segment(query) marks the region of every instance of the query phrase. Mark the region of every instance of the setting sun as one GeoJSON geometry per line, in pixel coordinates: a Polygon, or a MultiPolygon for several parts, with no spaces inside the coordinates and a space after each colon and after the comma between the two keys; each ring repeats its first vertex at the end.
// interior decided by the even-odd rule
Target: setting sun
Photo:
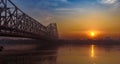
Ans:
{"type": "Polygon", "coordinates": [[[86,31],[86,35],[87,34],[89,38],[94,38],[95,39],[99,37],[97,36],[101,34],[101,32],[100,31],[94,30],[89,30],[91,31],[86,31]]]}
{"type": "Polygon", "coordinates": [[[94,37],[95,36],[95,32],[91,32],[91,36],[94,37]]]}
{"type": "Polygon", "coordinates": [[[91,32],[90,34],[93,38],[95,36],[95,32],[91,32]]]}

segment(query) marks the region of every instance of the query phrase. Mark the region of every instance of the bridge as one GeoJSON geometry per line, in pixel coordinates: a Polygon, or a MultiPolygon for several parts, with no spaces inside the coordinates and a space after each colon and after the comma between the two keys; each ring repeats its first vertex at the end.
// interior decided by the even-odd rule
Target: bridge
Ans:
{"type": "Polygon", "coordinates": [[[31,17],[18,8],[11,0],[0,0],[0,36],[4,36],[17,37],[21,37],[32,38],[43,39],[48,40],[49,38],[49,40],[53,39],[57,39],[58,37],[57,28],[56,23],[52,23],[47,26],[45,26],[40,23],[36,20],[31,17]]]}

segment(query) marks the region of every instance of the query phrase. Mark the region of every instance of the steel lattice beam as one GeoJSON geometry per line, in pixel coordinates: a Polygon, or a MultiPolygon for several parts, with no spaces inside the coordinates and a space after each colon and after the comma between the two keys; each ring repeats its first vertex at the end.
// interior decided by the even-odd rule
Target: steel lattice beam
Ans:
{"type": "Polygon", "coordinates": [[[55,23],[53,23],[46,27],[47,26],[44,26],[34,19],[26,14],[18,8],[15,4],[10,1],[12,0],[0,0],[0,35],[6,35],[19,36],[26,37],[30,37],[35,38],[33,37],[42,38],[40,37],[54,38],[58,37],[57,31],[57,27],[55,23]]]}

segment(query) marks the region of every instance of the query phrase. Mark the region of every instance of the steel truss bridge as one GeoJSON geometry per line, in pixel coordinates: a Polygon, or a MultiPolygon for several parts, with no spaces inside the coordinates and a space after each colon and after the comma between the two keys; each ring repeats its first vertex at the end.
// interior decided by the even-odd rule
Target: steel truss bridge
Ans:
{"type": "Polygon", "coordinates": [[[46,26],[45,26],[41,24],[37,21],[25,13],[21,10],[10,0],[0,0],[0,36],[8,36],[13,37],[11,36],[16,37],[22,37],[33,38],[44,39],[48,40],[46,39],[57,39],[58,37],[57,28],[56,23],[51,23],[50,25],[46,26]]]}

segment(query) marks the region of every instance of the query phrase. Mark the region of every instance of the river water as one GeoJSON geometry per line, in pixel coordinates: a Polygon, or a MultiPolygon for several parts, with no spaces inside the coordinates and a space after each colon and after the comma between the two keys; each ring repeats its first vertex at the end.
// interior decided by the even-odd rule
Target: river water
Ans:
{"type": "Polygon", "coordinates": [[[44,46],[35,51],[23,52],[25,54],[16,54],[16,52],[12,51],[10,54],[12,55],[9,55],[9,52],[7,56],[3,57],[4,61],[2,62],[5,64],[120,64],[120,45],[93,45],[95,44],[87,45],[74,45],[70,44],[68,45],[52,46],[44,46]],[[11,53],[14,52],[14,54],[11,53]]]}
{"type": "Polygon", "coordinates": [[[120,46],[114,45],[115,46],[111,45],[96,45],[92,44],[90,45],[79,45],[69,46],[71,45],[67,46],[62,46],[58,48],[57,57],[57,61],[56,59],[57,64],[120,64],[120,46]]]}

